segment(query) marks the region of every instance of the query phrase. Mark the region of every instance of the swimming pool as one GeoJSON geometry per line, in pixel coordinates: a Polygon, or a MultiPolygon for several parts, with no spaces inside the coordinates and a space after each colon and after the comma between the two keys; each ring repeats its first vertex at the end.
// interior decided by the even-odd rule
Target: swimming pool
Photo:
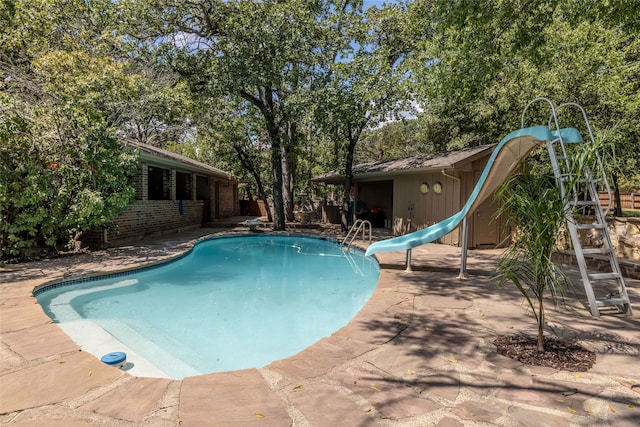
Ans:
{"type": "Polygon", "coordinates": [[[58,284],[36,291],[36,297],[46,313],[86,350],[98,355],[116,351],[133,353],[169,377],[177,379],[192,375],[264,366],[273,361],[293,355],[348,323],[369,299],[377,284],[379,269],[377,262],[360,251],[342,249],[338,244],[322,239],[297,236],[250,235],[238,237],[223,236],[199,242],[190,253],[179,259],[156,267],[94,280],[58,284]]]}

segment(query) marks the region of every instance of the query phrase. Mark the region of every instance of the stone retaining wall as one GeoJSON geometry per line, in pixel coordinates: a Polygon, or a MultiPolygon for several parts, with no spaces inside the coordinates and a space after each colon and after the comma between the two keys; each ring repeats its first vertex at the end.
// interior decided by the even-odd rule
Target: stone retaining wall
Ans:
{"type": "MultiPolygon", "coordinates": [[[[620,266],[624,276],[629,278],[640,279],[640,218],[607,217],[608,228],[612,243],[617,255],[620,266]]],[[[587,232],[582,232],[580,236],[584,247],[597,247],[602,246],[602,236],[596,231],[589,231],[587,232]]],[[[602,265],[602,269],[608,269],[608,257],[593,255],[585,257],[589,264],[595,269],[600,270],[599,266],[602,265]]],[[[567,251],[562,251],[557,254],[558,262],[565,264],[575,264],[575,259],[571,252],[567,251]]],[[[593,217],[581,217],[577,220],[582,223],[595,222],[593,217]]],[[[568,249],[569,245],[565,242],[561,242],[560,246],[568,249]]]]}
{"type": "MultiPolygon", "coordinates": [[[[612,217],[607,219],[607,224],[613,247],[616,251],[617,257],[632,261],[640,261],[640,218],[630,218],[612,217]]],[[[587,230],[580,233],[580,237],[584,247],[601,247],[603,244],[601,234],[596,230],[587,230]]],[[[575,218],[581,223],[595,223],[594,218],[586,216],[575,218]]]]}
{"type": "Polygon", "coordinates": [[[640,261],[640,218],[616,218],[607,219],[609,231],[614,246],[619,257],[629,260],[636,261],[640,261]]]}

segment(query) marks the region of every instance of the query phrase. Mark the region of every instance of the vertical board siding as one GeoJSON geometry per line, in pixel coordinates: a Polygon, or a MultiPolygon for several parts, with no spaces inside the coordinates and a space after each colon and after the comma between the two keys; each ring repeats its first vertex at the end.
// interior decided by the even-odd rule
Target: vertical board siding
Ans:
{"type": "MultiPolygon", "coordinates": [[[[399,222],[406,225],[411,218],[411,232],[427,227],[445,219],[459,211],[462,206],[460,202],[460,185],[458,181],[438,173],[423,173],[417,174],[400,175],[394,178],[393,203],[393,220],[395,224],[399,222]],[[440,182],[443,188],[442,193],[438,195],[434,193],[433,186],[436,182],[440,182]],[[430,189],[427,194],[421,194],[419,185],[424,182],[428,184],[430,189]]],[[[440,239],[440,243],[459,245],[460,233],[459,228],[440,239]]]]}

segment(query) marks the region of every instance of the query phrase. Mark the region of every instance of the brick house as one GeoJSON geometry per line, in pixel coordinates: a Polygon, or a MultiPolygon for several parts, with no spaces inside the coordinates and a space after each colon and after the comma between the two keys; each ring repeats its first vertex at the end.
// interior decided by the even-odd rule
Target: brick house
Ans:
{"type": "Polygon", "coordinates": [[[174,153],[144,143],[128,143],[138,154],[137,171],[133,179],[135,186],[135,201],[103,231],[89,233],[82,241],[92,247],[106,247],[151,236],[197,227],[219,218],[235,216],[239,214],[238,182],[231,174],[181,155],[174,153]]]}

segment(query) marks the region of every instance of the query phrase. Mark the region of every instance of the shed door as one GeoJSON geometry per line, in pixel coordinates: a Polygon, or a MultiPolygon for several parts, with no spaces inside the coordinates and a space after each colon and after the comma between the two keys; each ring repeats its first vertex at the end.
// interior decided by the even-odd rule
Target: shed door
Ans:
{"type": "Polygon", "coordinates": [[[494,215],[496,211],[497,205],[492,199],[488,199],[480,205],[480,206],[476,211],[474,217],[474,237],[475,247],[496,247],[498,244],[498,232],[497,221],[494,220],[494,215]]]}
{"type": "MultiPolygon", "coordinates": [[[[499,228],[499,222],[494,218],[498,208],[498,204],[493,197],[490,197],[481,204],[473,214],[473,246],[478,247],[492,248],[498,246],[500,237],[499,228]]],[[[476,183],[479,178],[480,172],[476,172],[476,183]]]]}

